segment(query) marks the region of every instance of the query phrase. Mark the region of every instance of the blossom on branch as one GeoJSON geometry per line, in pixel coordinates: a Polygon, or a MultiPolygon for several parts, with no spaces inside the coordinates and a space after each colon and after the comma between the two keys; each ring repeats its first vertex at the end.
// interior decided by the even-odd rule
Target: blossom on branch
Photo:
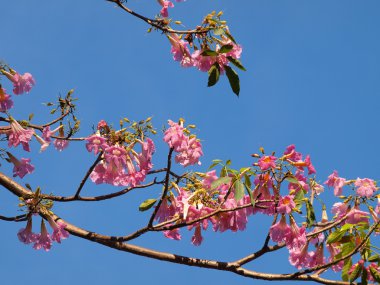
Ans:
{"type": "Polygon", "coordinates": [[[6,93],[6,90],[0,86],[0,112],[6,112],[14,106],[12,105],[14,105],[10,95],[6,93]]]}
{"type": "Polygon", "coordinates": [[[29,93],[31,89],[35,84],[35,81],[33,77],[30,73],[26,73],[23,75],[21,75],[12,69],[11,72],[8,72],[2,69],[1,72],[13,83],[13,87],[14,87],[13,91],[15,95],[19,95],[25,93],[29,93]]]}
{"type": "Polygon", "coordinates": [[[24,129],[16,120],[11,117],[10,119],[11,123],[10,125],[11,129],[8,133],[8,146],[11,147],[11,146],[16,147],[21,143],[25,151],[30,151],[29,141],[30,141],[34,133],[34,129],[24,129]]]}

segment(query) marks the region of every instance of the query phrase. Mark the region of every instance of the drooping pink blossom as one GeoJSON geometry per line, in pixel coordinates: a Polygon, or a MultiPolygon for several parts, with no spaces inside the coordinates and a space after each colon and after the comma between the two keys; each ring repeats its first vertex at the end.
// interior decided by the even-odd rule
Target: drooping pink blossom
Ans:
{"type": "Polygon", "coordinates": [[[255,177],[254,183],[256,186],[253,192],[253,197],[256,201],[256,205],[253,211],[254,214],[259,212],[268,215],[274,215],[275,211],[274,195],[271,194],[269,190],[273,188],[273,180],[269,173],[265,173],[255,177]]]}
{"type": "Polygon", "coordinates": [[[364,223],[368,224],[369,222],[369,218],[370,214],[367,212],[362,211],[356,208],[352,208],[348,213],[347,216],[346,223],[353,224],[364,223]]]}
{"type": "Polygon", "coordinates": [[[160,10],[160,14],[164,17],[168,17],[168,9],[169,7],[172,8],[174,7],[174,5],[171,1],[163,0],[158,0],[158,2],[162,7],[161,12],[160,10]]]}
{"type": "Polygon", "coordinates": [[[196,163],[200,164],[199,158],[203,155],[202,146],[199,140],[194,137],[187,140],[185,140],[181,147],[178,151],[178,153],[175,157],[176,162],[180,164],[185,167],[191,165],[198,164],[196,163]]]}
{"type": "Polygon", "coordinates": [[[277,158],[274,156],[264,156],[259,159],[258,164],[261,170],[264,171],[270,168],[276,168],[276,163],[275,163],[277,158]]]}
{"type": "Polygon", "coordinates": [[[193,66],[193,59],[188,48],[188,43],[181,39],[175,34],[172,34],[168,36],[168,38],[171,44],[171,52],[173,55],[173,59],[176,61],[180,62],[181,66],[184,67],[189,67],[193,66]]]}
{"type": "Polygon", "coordinates": [[[55,139],[53,145],[54,143],[54,146],[57,150],[61,152],[62,151],[68,147],[69,143],[69,141],[65,139],[55,139]]]}
{"type": "Polygon", "coordinates": [[[310,262],[313,255],[309,252],[308,251],[308,243],[305,244],[305,245],[300,248],[294,248],[289,250],[289,260],[290,264],[294,266],[298,269],[309,267],[310,262]]]}
{"type": "Polygon", "coordinates": [[[6,112],[13,107],[14,104],[12,100],[10,95],[5,92],[7,91],[0,86],[0,112],[6,112]]]}
{"type": "Polygon", "coordinates": [[[199,223],[195,228],[194,234],[193,235],[191,239],[192,244],[196,246],[200,246],[203,240],[203,238],[201,232],[201,226],[199,223]]]}
{"type": "Polygon", "coordinates": [[[20,229],[17,235],[20,241],[26,244],[34,243],[35,242],[37,238],[37,234],[33,233],[32,230],[32,218],[29,218],[27,222],[27,224],[26,228],[24,228],[20,229]]]}
{"type": "MultiPolygon", "coordinates": [[[[328,261],[329,262],[333,261],[336,255],[338,255],[341,251],[340,246],[335,244],[326,244],[326,246],[330,254],[328,261]]],[[[331,266],[332,270],[336,272],[341,271],[344,265],[344,261],[340,261],[340,262],[331,266]]]]}
{"type": "Polygon", "coordinates": [[[155,218],[160,223],[164,222],[171,219],[175,214],[176,212],[174,207],[173,204],[169,203],[171,204],[168,203],[168,198],[164,198],[161,203],[160,207],[157,212],[155,218]]]}
{"type": "Polygon", "coordinates": [[[11,121],[10,125],[11,129],[8,133],[8,145],[9,147],[13,146],[16,147],[21,143],[25,151],[30,151],[29,141],[30,141],[34,133],[34,129],[24,129],[17,121],[12,118],[9,120],[11,121]]]}
{"type": "Polygon", "coordinates": [[[107,147],[109,147],[107,143],[105,138],[99,135],[95,134],[87,138],[86,139],[87,143],[86,144],[86,149],[90,152],[94,151],[94,154],[97,155],[100,151],[104,151],[107,147]]]}
{"type": "Polygon", "coordinates": [[[147,138],[146,141],[141,143],[142,151],[137,157],[137,161],[141,172],[143,169],[145,175],[153,166],[152,161],[152,157],[155,151],[155,146],[153,140],[147,138]]]}
{"type": "Polygon", "coordinates": [[[308,267],[312,267],[324,264],[325,263],[324,252],[323,248],[324,248],[323,244],[319,244],[321,245],[318,245],[315,252],[312,252],[308,267]]]}
{"type": "Polygon", "coordinates": [[[46,228],[44,221],[42,219],[41,227],[41,231],[38,235],[37,233],[37,238],[33,247],[34,249],[39,250],[42,248],[46,251],[49,251],[51,248],[52,244],[52,240],[46,228]]]}
{"type": "Polygon", "coordinates": [[[61,239],[65,239],[69,237],[69,233],[64,229],[68,226],[63,222],[61,221],[55,222],[49,215],[48,220],[48,221],[53,230],[53,235],[52,233],[51,239],[56,242],[61,243],[61,239]]]}
{"type": "Polygon", "coordinates": [[[179,228],[175,228],[175,229],[163,231],[165,237],[166,237],[173,240],[181,240],[181,235],[179,231],[179,228]]]}
{"type": "Polygon", "coordinates": [[[13,83],[13,87],[14,87],[13,91],[15,95],[19,95],[24,93],[28,93],[35,84],[35,81],[33,77],[30,73],[25,73],[24,75],[20,75],[20,74],[14,71],[11,73],[4,70],[0,71],[13,83]]]}
{"type": "Polygon", "coordinates": [[[218,179],[218,176],[216,174],[216,170],[211,170],[213,171],[206,172],[205,175],[204,179],[202,180],[202,184],[205,189],[210,189],[211,187],[212,182],[213,182],[218,179]]]}
{"type": "Polygon", "coordinates": [[[22,158],[19,160],[14,156],[11,153],[7,152],[9,158],[9,162],[13,164],[14,165],[13,172],[13,177],[20,176],[18,177],[22,178],[27,174],[29,174],[33,172],[35,168],[31,163],[30,165],[31,160],[30,159],[22,158]]]}
{"type": "Polygon", "coordinates": [[[287,195],[287,196],[280,197],[280,199],[278,205],[276,209],[278,213],[285,214],[290,214],[295,207],[296,206],[292,196],[291,195],[287,195]]]}
{"type": "Polygon", "coordinates": [[[203,72],[208,72],[211,67],[215,62],[216,60],[214,56],[202,56],[203,50],[196,50],[191,54],[193,64],[197,69],[203,72]]]}
{"type": "Polygon", "coordinates": [[[108,125],[106,121],[104,120],[100,120],[97,125],[97,130],[100,130],[108,128],[108,125]]]}
{"type": "Polygon", "coordinates": [[[380,196],[378,196],[378,201],[377,205],[375,209],[375,211],[379,216],[380,214],[380,196]]]}
{"type": "Polygon", "coordinates": [[[344,203],[340,202],[338,202],[334,204],[331,211],[332,211],[333,214],[337,216],[338,219],[342,217],[346,214],[348,209],[348,205],[344,203]]]}
{"type": "Polygon", "coordinates": [[[306,229],[303,225],[300,229],[292,216],[290,216],[290,230],[287,235],[285,239],[285,242],[288,248],[300,248],[304,245],[306,244],[307,240],[306,233],[306,229]]]}
{"type": "Polygon", "coordinates": [[[61,125],[55,129],[51,131],[49,126],[44,127],[43,130],[42,136],[45,141],[50,143],[51,141],[51,136],[53,135],[61,129],[63,128],[63,125],[61,125]]]}
{"type": "Polygon", "coordinates": [[[334,194],[335,196],[339,196],[342,195],[342,190],[344,186],[346,183],[346,179],[338,176],[338,173],[335,169],[334,172],[330,175],[328,176],[328,180],[327,180],[323,183],[331,187],[334,187],[334,194]]]}
{"type": "Polygon", "coordinates": [[[357,187],[356,192],[359,196],[370,198],[377,189],[374,180],[368,178],[360,179],[362,178],[357,178],[355,182],[355,186],[357,187]]]}
{"type": "Polygon", "coordinates": [[[35,138],[36,138],[37,142],[41,144],[40,152],[42,152],[46,150],[50,144],[50,143],[46,141],[38,135],[36,134],[34,134],[35,138]]]}
{"type": "Polygon", "coordinates": [[[289,234],[290,230],[290,226],[286,223],[286,217],[283,213],[281,216],[281,218],[276,224],[272,225],[269,232],[271,239],[275,242],[280,243],[286,240],[286,238],[289,234]]]}

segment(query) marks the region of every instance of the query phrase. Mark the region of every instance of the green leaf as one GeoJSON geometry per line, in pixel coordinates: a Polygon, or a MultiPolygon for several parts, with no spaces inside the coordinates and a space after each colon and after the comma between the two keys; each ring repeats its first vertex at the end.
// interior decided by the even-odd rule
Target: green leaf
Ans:
{"type": "Polygon", "coordinates": [[[229,81],[231,87],[234,93],[238,96],[239,96],[240,88],[240,82],[239,77],[235,70],[234,70],[230,67],[225,65],[224,68],[225,68],[227,77],[229,81]]]}
{"type": "Polygon", "coordinates": [[[232,178],[227,176],[219,178],[211,183],[211,188],[212,190],[215,189],[220,186],[224,184],[228,184],[230,183],[232,178]]]}
{"type": "Polygon", "coordinates": [[[205,50],[200,54],[203,56],[216,56],[219,54],[215,51],[211,50],[205,50]]]}
{"type": "Polygon", "coordinates": [[[338,241],[343,237],[345,233],[344,231],[342,232],[338,229],[337,231],[333,232],[328,236],[327,240],[327,244],[330,244],[338,241]]]}
{"type": "Polygon", "coordinates": [[[241,200],[244,196],[244,185],[240,180],[236,180],[236,181],[234,185],[235,192],[234,195],[235,201],[237,201],[237,202],[241,200]]]}
{"type": "Polygon", "coordinates": [[[218,36],[223,34],[224,32],[225,31],[221,28],[218,28],[214,30],[214,35],[217,35],[218,36]]]}
{"type": "Polygon", "coordinates": [[[244,174],[245,183],[247,187],[247,190],[250,190],[251,186],[252,186],[250,178],[247,174],[244,174]]]}
{"type": "Polygon", "coordinates": [[[316,221],[315,216],[314,210],[312,205],[310,201],[308,199],[306,203],[307,215],[307,226],[310,226],[316,221]]]}
{"type": "Polygon", "coordinates": [[[296,184],[300,184],[298,180],[296,178],[292,177],[287,177],[286,180],[291,183],[296,184]]]}
{"type": "Polygon", "coordinates": [[[373,255],[368,258],[368,262],[380,262],[380,257],[377,253],[376,255],[373,255]]]}
{"type": "Polygon", "coordinates": [[[237,43],[233,36],[227,31],[225,31],[225,35],[234,43],[237,44],[237,43]]]}
{"type": "Polygon", "coordinates": [[[231,51],[233,49],[233,45],[229,44],[225,44],[227,45],[224,45],[220,48],[219,53],[227,53],[231,51]]]}
{"type": "Polygon", "coordinates": [[[351,253],[355,248],[356,247],[354,242],[350,241],[351,242],[344,243],[342,246],[342,252],[341,250],[342,256],[345,256],[351,253]]]}
{"type": "Polygon", "coordinates": [[[362,272],[361,285],[367,285],[368,283],[368,274],[367,270],[363,270],[362,272]]]}
{"type": "Polygon", "coordinates": [[[145,211],[149,209],[156,203],[157,199],[148,199],[146,200],[140,204],[139,209],[139,211],[145,211]]]}
{"type": "Polygon", "coordinates": [[[351,273],[350,275],[349,273],[349,278],[350,282],[352,282],[356,280],[360,275],[362,272],[363,267],[361,265],[357,264],[356,265],[354,269],[351,273]]]}
{"type": "Polygon", "coordinates": [[[223,161],[220,159],[215,159],[211,161],[214,163],[220,163],[223,161]]]}
{"type": "Polygon", "coordinates": [[[370,272],[376,282],[377,281],[379,284],[380,282],[380,275],[379,271],[374,268],[371,265],[369,268],[370,272]]]}
{"type": "Polygon", "coordinates": [[[230,56],[228,56],[227,59],[233,64],[240,69],[244,71],[246,71],[245,67],[242,64],[239,60],[234,58],[230,56]]]}
{"type": "Polygon", "coordinates": [[[342,271],[342,279],[343,281],[347,281],[349,280],[348,273],[348,272],[352,265],[352,261],[351,258],[349,258],[344,261],[344,265],[342,271]]]}
{"type": "Polygon", "coordinates": [[[210,67],[210,68],[208,72],[209,76],[208,79],[208,87],[215,85],[218,82],[220,74],[219,65],[216,63],[210,67]]]}

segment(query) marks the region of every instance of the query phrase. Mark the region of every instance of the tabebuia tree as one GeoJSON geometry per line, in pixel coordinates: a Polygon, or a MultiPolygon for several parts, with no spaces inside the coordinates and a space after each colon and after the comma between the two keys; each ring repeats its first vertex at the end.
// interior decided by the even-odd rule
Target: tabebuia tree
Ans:
{"type": "MultiPolygon", "coordinates": [[[[170,118],[163,130],[153,127],[152,117],[135,121],[123,117],[117,127],[104,120],[95,123],[92,131],[79,135],[80,120],[76,116],[77,102],[72,89],[55,102],[45,103],[52,116],[41,123],[34,123],[32,114],[27,119],[13,115],[24,96],[33,96],[33,88],[38,82],[31,73],[25,72],[10,63],[1,63],[0,69],[1,155],[1,168],[12,169],[13,177],[0,173],[1,190],[17,196],[22,214],[11,216],[0,215],[0,220],[20,223],[20,230],[13,235],[22,243],[35,249],[48,252],[68,238],[80,238],[114,249],[154,259],[203,268],[225,271],[249,278],[271,281],[275,280],[308,281],[324,284],[376,284],[380,282],[380,256],[376,241],[380,232],[380,197],[376,181],[370,178],[341,177],[337,170],[327,177],[318,177],[310,155],[299,152],[295,145],[284,146],[283,150],[277,153],[261,148],[248,155],[252,163],[235,168],[230,161],[216,159],[209,163],[201,160],[203,153],[201,135],[195,134],[196,127],[182,118],[170,118]],[[255,245],[257,251],[251,252],[248,246],[246,255],[236,260],[225,261],[197,258],[170,253],[135,245],[130,243],[149,233],[157,233],[174,242],[180,240],[184,232],[191,231],[191,241],[194,246],[201,247],[206,230],[222,233],[244,231],[249,223],[255,223],[255,216],[262,215],[271,218],[271,226],[267,228],[263,244],[255,245]],[[74,202],[96,202],[123,197],[142,188],[149,188],[151,197],[136,205],[140,212],[148,213],[148,218],[141,228],[122,236],[115,236],[93,231],[74,224],[54,210],[56,204],[74,202]],[[53,190],[30,185],[27,181],[36,169],[28,155],[32,151],[38,151],[32,142],[43,152],[50,147],[62,153],[73,144],[80,144],[83,152],[93,153],[93,161],[81,163],[90,165],[70,196],[63,196],[53,190]],[[269,254],[285,254],[294,270],[287,273],[272,273],[270,265],[265,273],[249,269],[247,265],[269,254]],[[102,195],[90,196],[81,194],[84,187],[88,183],[113,185],[117,190],[102,195]],[[162,140],[166,145],[164,166],[155,164],[155,143],[162,140]],[[324,200],[328,191],[333,192],[335,200],[330,210],[324,200]],[[342,280],[333,280],[323,276],[329,271],[339,272],[342,280]]],[[[169,14],[174,5],[171,1],[159,0],[155,18],[148,18],[132,10],[122,0],[108,0],[111,4],[149,24],[149,32],[158,31],[170,43],[173,59],[183,67],[193,67],[208,74],[208,86],[216,85],[221,75],[225,75],[234,93],[239,96],[240,84],[237,69],[246,70],[241,62],[242,46],[236,41],[221,12],[210,12],[195,29],[179,30],[172,27],[181,26],[181,22],[170,18],[169,14]]]]}

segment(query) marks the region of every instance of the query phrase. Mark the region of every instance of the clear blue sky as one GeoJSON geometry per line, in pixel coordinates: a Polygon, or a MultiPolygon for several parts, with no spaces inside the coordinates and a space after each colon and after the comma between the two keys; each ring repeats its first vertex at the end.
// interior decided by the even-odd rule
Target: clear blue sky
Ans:
{"type": "MultiPolygon", "coordinates": [[[[379,139],[380,71],[380,39],[378,35],[380,1],[326,1],[230,1],[188,0],[170,11],[173,18],[182,20],[189,28],[197,24],[205,14],[213,10],[223,10],[232,32],[243,48],[242,60],[248,71],[241,74],[241,95],[238,100],[230,90],[225,78],[216,87],[206,88],[207,75],[194,69],[183,69],[172,60],[167,39],[158,33],[146,34],[148,26],[103,0],[32,1],[20,0],[0,2],[1,24],[0,31],[0,57],[21,73],[33,73],[37,83],[31,94],[15,99],[14,117],[21,119],[31,112],[35,113],[34,123],[45,122],[48,112],[40,103],[51,101],[73,87],[78,98],[78,116],[82,122],[81,136],[88,135],[92,125],[103,119],[115,124],[124,116],[137,120],[151,116],[158,130],[170,119],[177,120],[180,116],[197,125],[204,147],[203,166],[196,169],[205,170],[213,158],[232,159],[235,168],[251,165],[250,155],[263,145],[267,151],[281,152],[290,144],[295,144],[301,152],[310,154],[322,182],[336,168],[344,178],[365,177],[378,178],[379,139]]],[[[24,224],[1,222],[0,270],[1,284],[63,284],[84,282],[88,284],[160,284],[176,282],[184,285],[213,283],[221,284],[262,284],[232,274],[170,264],[119,252],[73,237],[54,247],[51,252],[35,251],[17,240],[16,233],[24,224]]],[[[54,209],[58,214],[82,227],[108,234],[122,235],[133,231],[149,216],[138,213],[137,208],[140,201],[157,196],[161,189],[154,188],[106,202],[57,204],[54,209]]],[[[212,259],[233,260],[258,248],[262,241],[261,232],[268,228],[268,220],[252,216],[245,232],[233,234],[206,233],[201,248],[190,245],[190,235],[184,233],[182,242],[169,241],[160,235],[149,234],[135,243],[159,250],[212,259]]],[[[83,144],[79,143],[60,154],[52,149],[37,155],[38,144],[31,145],[36,154],[31,155],[36,172],[22,181],[41,187],[45,193],[72,195],[94,157],[86,152],[83,144]]],[[[249,267],[258,271],[286,272],[292,270],[285,251],[278,255],[270,255],[249,267]]],[[[0,215],[16,214],[18,200],[5,191],[0,191],[0,215]]],[[[160,8],[156,1],[131,1],[127,4],[152,17],[160,8]]],[[[155,138],[158,150],[153,162],[158,167],[162,166],[167,151],[159,135],[155,138]]],[[[88,195],[99,195],[112,189],[88,183],[83,192],[88,195]]],[[[9,165],[2,163],[1,172],[10,173],[9,165]]]]}

